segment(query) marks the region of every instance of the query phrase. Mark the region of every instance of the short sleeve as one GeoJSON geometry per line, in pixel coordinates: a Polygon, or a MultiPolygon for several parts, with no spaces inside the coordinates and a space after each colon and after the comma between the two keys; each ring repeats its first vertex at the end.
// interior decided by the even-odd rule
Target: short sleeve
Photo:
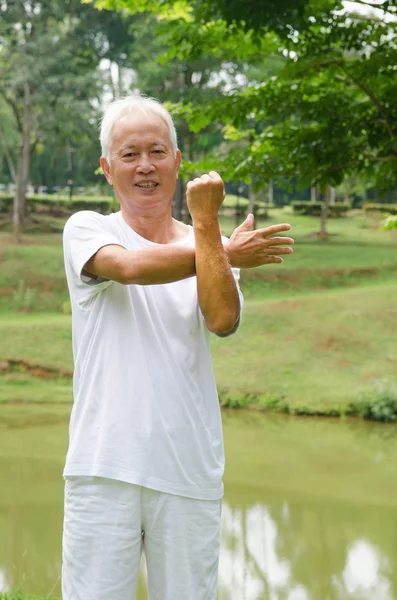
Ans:
{"type": "Polygon", "coordinates": [[[92,211],[79,211],[71,216],[66,223],[63,234],[63,244],[64,250],[65,268],[69,286],[71,293],[74,288],[95,288],[95,294],[114,282],[104,278],[91,278],[82,274],[83,267],[92,256],[102,247],[113,244],[123,246],[123,245],[114,233],[110,230],[105,221],[106,217],[92,211]]]}

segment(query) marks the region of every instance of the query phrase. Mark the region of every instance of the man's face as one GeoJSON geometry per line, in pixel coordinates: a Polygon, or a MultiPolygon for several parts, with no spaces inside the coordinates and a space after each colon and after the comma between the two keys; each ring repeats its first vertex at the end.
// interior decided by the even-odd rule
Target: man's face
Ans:
{"type": "Polygon", "coordinates": [[[132,208],[137,216],[151,214],[158,209],[170,208],[174,194],[181,158],[179,150],[174,154],[167,125],[160,117],[154,114],[146,115],[139,111],[135,116],[125,115],[113,125],[110,163],[102,156],[101,165],[109,183],[114,186],[115,193],[122,207],[132,208]]]}

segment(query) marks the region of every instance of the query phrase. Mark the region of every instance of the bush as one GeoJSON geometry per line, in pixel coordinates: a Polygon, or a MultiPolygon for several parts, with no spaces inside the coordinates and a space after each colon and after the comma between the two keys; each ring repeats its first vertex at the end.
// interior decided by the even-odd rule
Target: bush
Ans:
{"type": "Polygon", "coordinates": [[[390,216],[384,221],[382,229],[387,230],[397,229],[397,215],[393,215],[395,216],[390,216]]]}
{"type": "MultiPolygon", "coordinates": [[[[291,203],[293,210],[295,214],[310,216],[320,216],[322,208],[322,202],[295,201],[291,203]]],[[[339,202],[328,206],[328,216],[331,218],[336,218],[345,216],[351,207],[349,203],[339,202]]]]}
{"type": "MultiPolygon", "coordinates": [[[[92,210],[104,214],[108,214],[117,210],[119,205],[116,199],[112,196],[97,197],[83,196],[74,196],[70,199],[69,196],[42,195],[36,194],[28,194],[26,198],[28,213],[44,213],[63,216],[81,210],[92,210]]],[[[13,195],[9,194],[0,195],[0,213],[10,213],[12,209],[13,199],[13,195]]]]}
{"type": "Polygon", "coordinates": [[[365,203],[367,204],[363,204],[363,209],[365,213],[376,212],[386,213],[389,214],[393,215],[397,215],[397,204],[390,204],[370,203],[365,203]]]}
{"type": "Polygon", "coordinates": [[[380,380],[375,382],[373,391],[360,394],[356,400],[349,405],[346,414],[350,416],[357,416],[364,419],[386,422],[393,422],[397,420],[397,386],[385,380],[380,380]]]}

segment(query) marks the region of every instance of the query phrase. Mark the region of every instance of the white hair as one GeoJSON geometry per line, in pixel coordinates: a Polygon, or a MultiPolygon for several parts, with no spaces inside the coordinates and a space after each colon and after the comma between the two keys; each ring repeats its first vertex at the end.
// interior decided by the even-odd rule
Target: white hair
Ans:
{"type": "Polygon", "coordinates": [[[112,139],[112,132],[115,122],[126,115],[132,115],[139,111],[145,115],[150,114],[154,114],[160,117],[165,123],[169,130],[171,142],[175,156],[177,151],[177,136],[174,124],[170,114],[158,100],[139,94],[135,94],[111,102],[106,108],[104,112],[100,127],[100,141],[102,150],[102,154],[109,162],[112,139]]]}

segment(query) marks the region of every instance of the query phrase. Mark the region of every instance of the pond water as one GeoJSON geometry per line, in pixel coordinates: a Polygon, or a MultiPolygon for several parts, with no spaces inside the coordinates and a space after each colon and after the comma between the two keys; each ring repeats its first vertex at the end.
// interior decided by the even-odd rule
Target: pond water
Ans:
{"type": "MultiPolygon", "coordinates": [[[[223,416],[227,462],[221,536],[219,600],[397,600],[397,428],[393,426],[344,421],[273,417],[243,413],[225,412],[223,416]]],[[[61,542],[63,491],[62,470],[67,441],[67,424],[7,429],[0,430],[0,591],[19,589],[26,593],[60,595],[61,542]]],[[[138,594],[138,600],[145,599],[145,574],[143,568],[138,594]]]]}

